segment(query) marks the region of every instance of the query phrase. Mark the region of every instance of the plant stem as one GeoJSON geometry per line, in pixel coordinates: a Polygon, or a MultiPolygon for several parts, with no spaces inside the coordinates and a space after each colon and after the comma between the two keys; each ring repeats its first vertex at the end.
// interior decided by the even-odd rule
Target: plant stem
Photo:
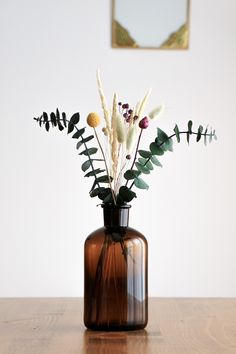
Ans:
{"type": "MultiPolygon", "coordinates": [[[[133,170],[134,165],[136,160],[139,146],[141,138],[143,131],[143,129],[141,129],[138,140],[136,148],[135,154],[132,165],[130,169],[133,170]]],[[[128,183],[128,179],[126,182],[126,187],[128,183]]]]}
{"type": "Polygon", "coordinates": [[[93,128],[94,130],[95,135],[99,146],[104,160],[106,170],[108,178],[109,184],[111,191],[112,197],[115,205],[116,205],[116,201],[113,189],[112,190],[111,180],[107,164],[104,152],[100,142],[95,128],[93,128]]]}

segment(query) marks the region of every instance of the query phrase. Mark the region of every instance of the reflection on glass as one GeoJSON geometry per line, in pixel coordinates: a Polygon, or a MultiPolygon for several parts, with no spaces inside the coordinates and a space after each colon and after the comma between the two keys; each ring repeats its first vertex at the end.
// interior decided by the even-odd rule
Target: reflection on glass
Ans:
{"type": "Polygon", "coordinates": [[[187,49],[189,42],[189,0],[113,0],[113,47],[144,48],[175,49],[187,49]]]}
{"type": "Polygon", "coordinates": [[[125,354],[138,353],[146,354],[150,353],[148,332],[146,330],[142,330],[127,332],[108,332],[110,333],[96,331],[86,330],[84,333],[84,346],[86,354],[95,354],[100,353],[104,354],[119,353],[127,353],[125,354]]]}

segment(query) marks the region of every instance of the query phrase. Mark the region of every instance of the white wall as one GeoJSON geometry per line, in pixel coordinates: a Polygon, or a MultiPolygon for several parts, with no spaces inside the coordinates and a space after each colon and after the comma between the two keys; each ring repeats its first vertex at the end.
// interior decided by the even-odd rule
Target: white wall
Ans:
{"type": "Polygon", "coordinates": [[[202,0],[192,1],[190,51],[120,50],[112,49],[110,43],[110,2],[106,0],[93,1],[57,0],[0,0],[0,120],[0,145],[1,163],[0,188],[0,296],[81,296],[83,292],[83,243],[88,233],[102,224],[102,214],[100,208],[96,208],[96,201],[89,198],[88,193],[90,182],[82,177],[81,160],[77,155],[74,141],[62,133],[56,132],[47,133],[38,128],[32,117],[42,112],[54,110],[58,106],[69,113],[79,110],[84,118],[89,111],[101,111],[95,80],[95,69],[100,66],[107,95],[110,99],[115,89],[122,99],[134,104],[151,85],[153,89],[149,109],[163,101],[167,104],[166,114],[158,123],[170,133],[176,122],[183,128],[190,117],[198,125],[202,123],[214,126],[218,134],[218,141],[206,148],[201,144],[192,143],[189,148],[185,142],[175,146],[175,152],[165,156],[162,160],[164,168],[155,171],[147,180],[151,187],[149,192],[138,191],[138,198],[133,204],[130,223],[145,234],[148,239],[150,248],[149,269],[150,276],[149,291],[151,296],[236,296],[236,223],[235,206],[236,195],[235,140],[236,120],[235,97],[236,83],[235,0],[202,0]]]}

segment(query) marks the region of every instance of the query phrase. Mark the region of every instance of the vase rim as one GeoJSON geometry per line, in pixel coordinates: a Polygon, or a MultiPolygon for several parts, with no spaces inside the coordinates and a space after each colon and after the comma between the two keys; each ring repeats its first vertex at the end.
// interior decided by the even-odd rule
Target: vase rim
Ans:
{"type": "Polygon", "coordinates": [[[130,209],[131,207],[131,205],[129,204],[122,204],[116,205],[112,203],[104,203],[100,205],[102,206],[101,207],[104,209],[130,209]]]}

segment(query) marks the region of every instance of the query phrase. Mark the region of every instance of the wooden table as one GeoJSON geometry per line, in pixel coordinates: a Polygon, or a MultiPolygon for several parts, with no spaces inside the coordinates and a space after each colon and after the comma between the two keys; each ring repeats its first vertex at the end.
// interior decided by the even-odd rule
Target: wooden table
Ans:
{"type": "Polygon", "coordinates": [[[126,332],[95,332],[87,330],[83,325],[82,317],[83,305],[82,299],[76,298],[12,298],[8,299],[0,299],[0,354],[101,354],[122,354],[126,353],[143,354],[190,354],[194,353],[209,354],[236,354],[236,299],[200,299],[166,298],[151,298],[149,302],[149,323],[146,330],[126,332]]]}

